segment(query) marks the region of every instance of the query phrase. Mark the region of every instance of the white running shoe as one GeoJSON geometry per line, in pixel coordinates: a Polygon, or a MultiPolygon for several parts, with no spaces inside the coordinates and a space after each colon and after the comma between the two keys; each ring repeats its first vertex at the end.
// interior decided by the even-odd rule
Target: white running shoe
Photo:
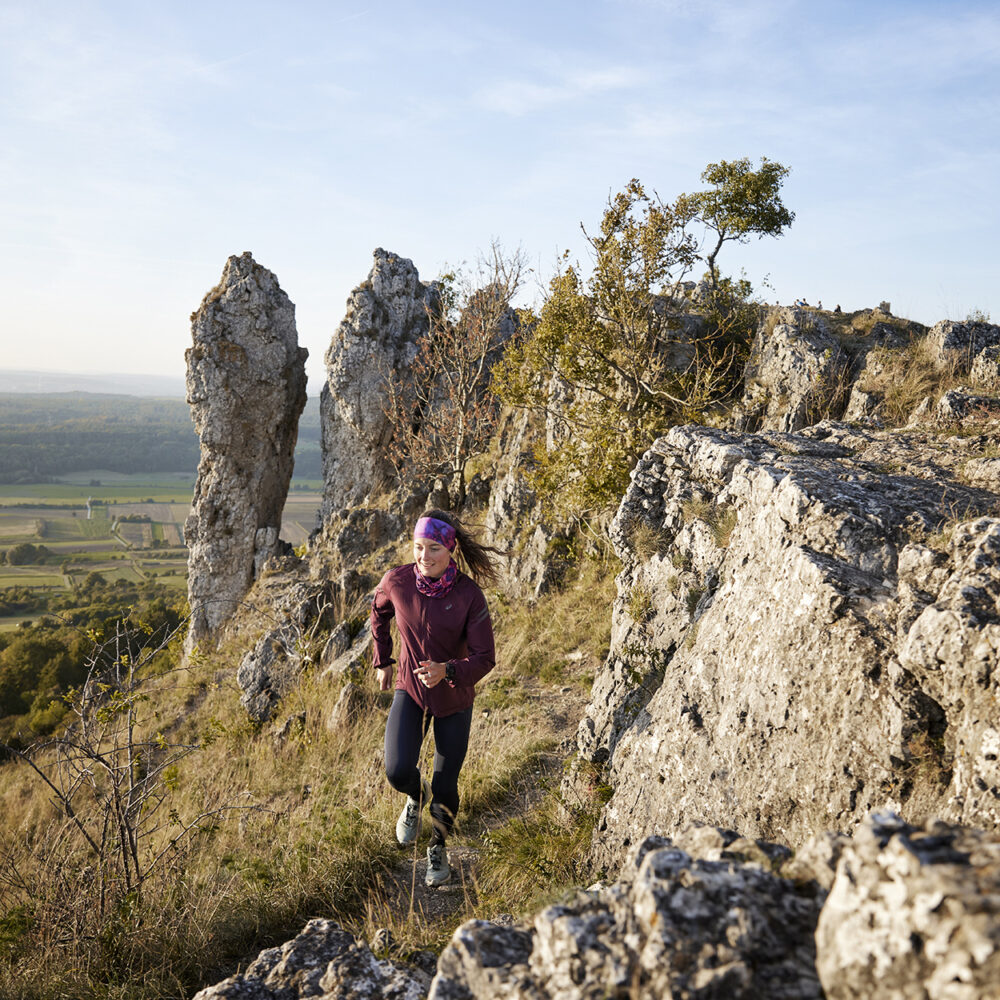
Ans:
{"type": "Polygon", "coordinates": [[[438,843],[427,847],[427,867],[425,883],[428,887],[437,887],[449,880],[451,874],[448,856],[443,843],[438,843]]]}
{"type": "Polygon", "coordinates": [[[421,780],[422,789],[420,802],[409,796],[405,805],[397,820],[396,829],[397,842],[404,847],[413,843],[418,836],[421,828],[421,809],[431,801],[431,787],[425,778],[421,780]]]}

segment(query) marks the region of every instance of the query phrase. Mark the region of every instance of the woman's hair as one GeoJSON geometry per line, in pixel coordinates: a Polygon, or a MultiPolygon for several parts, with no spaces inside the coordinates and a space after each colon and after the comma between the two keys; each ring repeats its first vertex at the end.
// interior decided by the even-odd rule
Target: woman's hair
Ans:
{"type": "Polygon", "coordinates": [[[501,556],[507,555],[502,549],[480,543],[471,532],[470,528],[463,524],[455,514],[437,509],[429,509],[420,514],[421,518],[432,518],[445,522],[455,529],[457,543],[456,554],[471,576],[479,583],[495,584],[499,578],[499,571],[490,553],[501,556]]]}

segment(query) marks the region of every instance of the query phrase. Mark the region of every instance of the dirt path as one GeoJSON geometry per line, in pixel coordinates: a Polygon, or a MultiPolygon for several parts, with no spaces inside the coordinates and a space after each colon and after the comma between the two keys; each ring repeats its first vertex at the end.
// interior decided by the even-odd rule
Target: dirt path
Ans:
{"type": "MultiPolygon", "coordinates": [[[[476,906],[480,847],[484,834],[512,819],[527,816],[549,788],[557,785],[563,766],[575,748],[575,732],[587,701],[587,694],[579,687],[547,687],[530,685],[534,690],[526,693],[526,698],[544,708],[550,728],[560,744],[540,764],[541,773],[526,774],[509,793],[499,808],[469,824],[448,841],[447,848],[452,873],[449,882],[432,889],[425,886],[427,835],[419,836],[416,848],[400,849],[400,859],[383,886],[383,895],[391,911],[401,919],[409,918],[428,925],[449,925],[449,931],[470,917],[476,906]]],[[[504,918],[499,914],[489,914],[491,919],[504,918]]]]}

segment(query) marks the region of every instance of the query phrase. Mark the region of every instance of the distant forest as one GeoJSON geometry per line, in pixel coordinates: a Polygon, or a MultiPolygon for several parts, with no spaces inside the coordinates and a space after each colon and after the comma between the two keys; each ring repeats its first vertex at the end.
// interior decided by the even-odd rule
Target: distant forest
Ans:
{"type": "MultiPolygon", "coordinates": [[[[185,400],[71,392],[46,394],[0,393],[0,483],[12,484],[50,481],[68,473],[98,470],[120,473],[184,472],[195,474],[199,459],[199,444],[185,400]]],[[[321,479],[318,400],[311,397],[301,418],[295,460],[295,478],[321,479]]]]}

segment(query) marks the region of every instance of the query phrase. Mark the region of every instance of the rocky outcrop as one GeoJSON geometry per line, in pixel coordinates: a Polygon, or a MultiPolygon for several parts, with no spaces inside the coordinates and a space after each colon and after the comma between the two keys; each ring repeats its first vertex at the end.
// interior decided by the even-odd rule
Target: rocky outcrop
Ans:
{"type": "Polygon", "coordinates": [[[428,311],[436,308],[438,297],[435,285],[423,285],[412,262],[380,248],[374,252],[374,263],[367,279],[349,295],[345,316],[335,333],[325,357],[327,376],[321,395],[321,441],[324,475],[324,518],[335,509],[360,502],[387,482],[391,472],[384,451],[393,431],[386,413],[386,380],[396,377],[413,362],[419,343],[429,330],[428,311]]]}
{"type": "Polygon", "coordinates": [[[423,1000],[431,978],[427,971],[385,959],[377,959],[367,946],[331,920],[313,919],[293,941],[262,951],[244,972],[198,992],[193,1000],[339,1000],[423,1000]]]}
{"type": "Polygon", "coordinates": [[[890,813],[868,818],[853,839],[821,836],[791,859],[775,844],[746,842],[730,831],[702,827],[685,830],[673,840],[653,835],[640,844],[615,884],[579,894],[576,900],[540,911],[528,924],[504,928],[481,920],[461,925],[440,958],[430,1000],[488,1000],[500,996],[516,1000],[583,1000],[599,996],[733,1000],[741,998],[902,998],[981,1000],[1000,996],[1000,837],[942,823],[916,828],[890,813]]]}
{"type": "Polygon", "coordinates": [[[929,435],[860,431],[824,423],[800,435],[740,436],[703,427],[676,427],[642,458],[610,532],[623,564],[614,611],[611,653],[596,682],[577,740],[581,756],[605,768],[613,791],[594,836],[594,861],[614,871],[632,845],[653,831],[668,833],[693,820],[740,829],[749,835],[799,845],[823,829],[851,829],[869,810],[890,804],[914,818],[933,810],[970,823],[995,824],[1000,793],[997,765],[1000,681],[992,667],[1000,654],[1000,521],[997,495],[961,481],[971,442],[985,447],[989,438],[948,440],[929,435]]]}
{"type": "Polygon", "coordinates": [[[816,974],[813,937],[823,893],[816,884],[805,891],[756,863],[745,864],[736,850],[722,860],[697,860],[665,838],[653,837],[643,842],[615,885],[579,894],[575,901],[542,909],[527,927],[501,927],[485,921],[471,921],[459,927],[440,959],[428,1000],[489,1000],[501,996],[516,1000],[584,1000],[604,996],[622,996],[641,1000],[713,998],[820,998],[823,994],[816,974]]]}
{"type": "Polygon", "coordinates": [[[959,322],[947,320],[936,324],[928,334],[928,341],[940,363],[953,362],[967,370],[982,351],[990,346],[1000,346],[1000,326],[986,322],[972,321],[959,322]]]}
{"type": "Polygon", "coordinates": [[[1000,393],[1000,345],[985,348],[977,354],[970,368],[970,379],[976,388],[993,393],[1000,393]]]}
{"type": "Polygon", "coordinates": [[[183,528],[189,551],[188,591],[191,615],[187,649],[214,638],[235,609],[268,557],[285,551],[277,536],[292,470],[299,418],[306,402],[305,349],[298,347],[293,304],[281,289],[275,276],[246,253],[228,259],[220,283],[207,294],[192,318],[193,346],[187,350],[187,396],[201,444],[201,456],[191,512],[183,528]]]}
{"type": "Polygon", "coordinates": [[[508,417],[499,437],[501,458],[493,472],[483,521],[488,541],[507,554],[499,561],[502,587],[509,592],[532,599],[540,596],[560,582],[570,561],[569,533],[561,531],[545,520],[535,493],[529,484],[527,474],[534,464],[533,448],[542,433],[534,428],[528,414],[522,412],[508,417]]]}
{"type": "Polygon", "coordinates": [[[283,1000],[369,998],[448,1000],[587,1000],[614,995],[639,1000],[758,1000],[793,1000],[913,997],[925,1000],[996,1000],[1000,988],[1000,836],[936,821],[918,828],[889,812],[868,816],[852,838],[825,833],[811,840],[793,856],[785,845],[745,839],[729,829],[690,825],[669,838],[653,834],[634,847],[615,882],[595,885],[520,922],[471,920],[458,927],[435,965],[432,953],[416,953],[407,964],[381,956],[394,951],[390,932],[376,931],[371,948],[329,920],[312,920],[295,939],[261,953],[245,972],[199,992],[194,1000],[283,1000]]]}
{"type": "Polygon", "coordinates": [[[986,1000],[1000,996],[1000,840],[997,836],[937,823],[919,830],[890,815],[873,817],[843,849],[833,887],[819,917],[816,934],[817,968],[828,1000],[854,1000],[858,998],[925,998],[929,1000],[986,1000]]]}
{"type": "MultiPolygon", "coordinates": [[[[260,635],[243,656],[235,675],[241,693],[241,704],[252,721],[259,723],[269,720],[285,695],[295,688],[303,670],[311,663],[318,635],[332,624],[332,597],[335,587],[325,584],[312,584],[295,579],[295,575],[286,574],[275,577],[264,577],[247,596],[247,606],[235,614],[230,627],[242,636],[251,631],[260,635]]],[[[296,567],[300,575],[303,568],[296,567]]]]}
{"type": "Polygon", "coordinates": [[[796,431],[829,413],[846,379],[847,357],[821,317],[798,309],[782,309],[773,318],[773,328],[768,332],[769,324],[762,324],[754,341],[745,376],[745,391],[737,421],[741,429],[759,430],[796,431]]]}

